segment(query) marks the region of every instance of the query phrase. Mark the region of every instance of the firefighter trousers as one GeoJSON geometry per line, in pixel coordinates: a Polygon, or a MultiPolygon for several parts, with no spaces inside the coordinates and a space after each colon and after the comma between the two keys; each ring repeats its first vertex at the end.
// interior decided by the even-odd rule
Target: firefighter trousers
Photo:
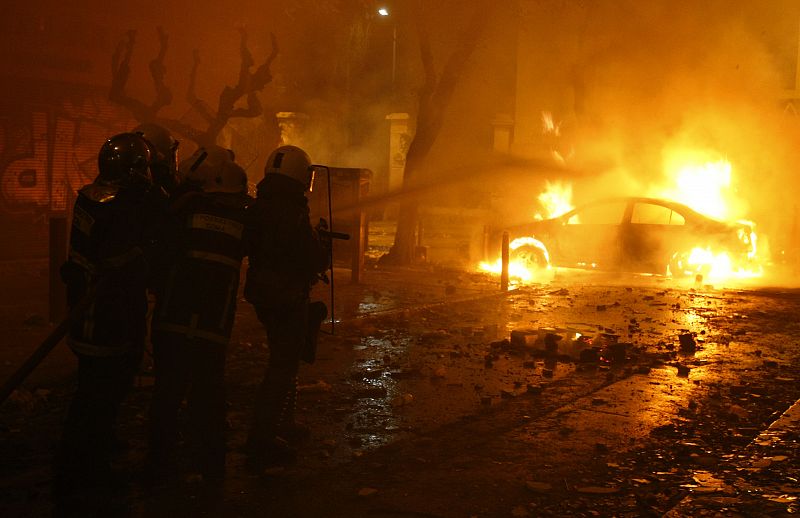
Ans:
{"type": "Polygon", "coordinates": [[[187,426],[186,435],[191,454],[191,467],[207,477],[218,478],[224,476],[225,458],[225,389],[224,378],[226,346],[170,333],[155,333],[153,337],[154,363],[156,380],[150,414],[150,460],[158,468],[168,468],[176,462],[179,431],[179,410],[185,397],[187,404],[187,426]]]}
{"type": "Polygon", "coordinates": [[[106,483],[116,443],[115,426],[119,409],[133,385],[134,379],[140,365],[143,350],[137,349],[126,355],[101,357],[78,354],[78,382],[76,392],[70,404],[56,458],[54,492],[57,498],[59,494],[68,494],[77,490],[90,491],[92,487],[106,483]]]}
{"type": "Polygon", "coordinates": [[[266,330],[269,349],[269,358],[264,377],[256,395],[253,414],[253,420],[248,439],[248,446],[251,450],[263,447],[276,437],[282,427],[291,426],[294,422],[294,412],[297,390],[297,376],[302,351],[307,336],[308,300],[292,306],[274,309],[255,304],[256,314],[266,330]]]}

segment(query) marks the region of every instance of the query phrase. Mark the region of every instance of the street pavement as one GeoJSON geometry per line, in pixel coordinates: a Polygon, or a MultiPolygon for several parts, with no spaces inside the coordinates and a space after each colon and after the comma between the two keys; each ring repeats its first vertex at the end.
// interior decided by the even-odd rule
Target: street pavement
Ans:
{"type": "MultiPolygon", "coordinates": [[[[798,512],[797,401],[800,397],[799,326],[800,294],[792,290],[715,286],[655,277],[591,275],[572,272],[550,272],[542,281],[501,294],[496,277],[439,268],[375,268],[367,269],[358,285],[349,282],[347,270],[336,270],[333,334],[322,334],[316,363],[301,368],[298,417],[312,427],[312,441],[302,446],[296,466],[259,473],[247,471],[241,451],[253,396],[268,354],[264,334],[247,303],[241,303],[229,355],[229,436],[228,475],[223,487],[210,487],[189,476],[172,486],[154,490],[141,481],[146,410],[153,380],[146,366],[120,420],[132,447],[117,465],[128,478],[103,509],[134,516],[774,516],[798,512]]],[[[39,516],[48,511],[49,457],[70,390],[70,363],[63,362],[60,375],[29,383],[2,409],[3,457],[0,485],[4,515],[39,516]]],[[[317,285],[313,297],[330,302],[328,285],[317,285]]],[[[31,328],[31,338],[47,329],[31,328]]]]}

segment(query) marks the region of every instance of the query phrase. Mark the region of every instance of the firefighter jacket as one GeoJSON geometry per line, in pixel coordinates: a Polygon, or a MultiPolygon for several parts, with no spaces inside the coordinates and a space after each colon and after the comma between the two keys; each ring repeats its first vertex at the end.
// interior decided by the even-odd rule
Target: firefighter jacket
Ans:
{"type": "Polygon", "coordinates": [[[322,244],[317,233],[310,224],[308,203],[301,184],[287,177],[277,174],[267,174],[258,185],[256,202],[248,209],[248,222],[252,227],[249,249],[249,264],[244,294],[248,302],[268,308],[288,307],[308,299],[310,287],[328,267],[328,251],[322,244]]]}
{"type": "Polygon", "coordinates": [[[187,339],[194,339],[227,346],[233,326],[242,260],[245,253],[245,208],[252,199],[245,194],[223,193],[208,193],[196,190],[184,193],[173,202],[169,248],[165,254],[167,265],[166,274],[158,287],[152,325],[154,335],[166,333],[187,339]]]}
{"type": "Polygon", "coordinates": [[[93,183],[81,188],[74,206],[68,259],[61,269],[62,278],[67,285],[68,305],[73,306],[89,292],[92,301],[87,310],[71,324],[68,336],[68,343],[76,353],[88,356],[107,357],[137,352],[143,346],[146,329],[147,302],[146,289],[161,222],[165,214],[166,200],[142,188],[123,188],[104,186],[93,183]]]}

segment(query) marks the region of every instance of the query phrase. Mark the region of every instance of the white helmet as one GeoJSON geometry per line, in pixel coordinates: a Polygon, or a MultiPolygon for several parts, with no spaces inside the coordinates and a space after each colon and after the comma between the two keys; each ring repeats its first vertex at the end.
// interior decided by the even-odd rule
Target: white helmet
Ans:
{"type": "Polygon", "coordinates": [[[232,161],[224,163],[220,174],[208,179],[203,186],[203,190],[207,192],[240,193],[247,193],[248,185],[248,179],[245,170],[239,165],[232,161]]]}
{"type": "Polygon", "coordinates": [[[309,155],[299,147],[288,145],[277,147],[270,155],[265,166],[265,175],[270,174],[279,174],[293,179],[299,182],[303,185],[305,190],[311,190],[313,186],[314,176],[314,169],[309,155]]]}
{"type": "Polygon", "coordinates": [[[199,147],[190,157],[181,162],[178,169],[184,180],[200,185],[205,192],[243,192],[247,184],[245,171],[233,161],[234,157],[232,150],[217,146],[199,147]]]}

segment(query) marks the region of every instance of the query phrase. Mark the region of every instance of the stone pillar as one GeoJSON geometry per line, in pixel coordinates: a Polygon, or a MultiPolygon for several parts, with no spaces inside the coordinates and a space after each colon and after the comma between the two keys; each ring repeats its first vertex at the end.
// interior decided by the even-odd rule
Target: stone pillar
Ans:
{"type": "Polygon", "coordinates": [[[277,112],[276,116],[281,135],[281,145],[293,145],[304,148],[303,135],[303,131],[309,118],[308,115],[300,112],[277,112]]]}
{"type": "Polygon", "coordinates": [[[390,122],[389,133],[389,176],[386,186],[389,191],[399,189],[403,186],[403,176],[407,153],[411,138],[409,131],[409,115],[406,113],[393,113],[386,116],[386,120],[390,122]]]}
{"type": "Polygon", "coordinates": [[[514,122],[512,117],[508,114],[500,113],[501,114],[496,114],[492,122],[493,130],[493,150],[502,153],[509,153],[513,142],[513,136],[514,122]]]}

